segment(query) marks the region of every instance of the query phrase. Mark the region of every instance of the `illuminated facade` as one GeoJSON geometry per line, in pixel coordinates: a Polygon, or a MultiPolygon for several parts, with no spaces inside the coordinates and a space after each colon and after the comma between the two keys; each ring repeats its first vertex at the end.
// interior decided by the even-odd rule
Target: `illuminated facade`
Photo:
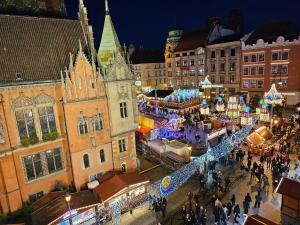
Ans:
{"type": "Polygon", "coordinates": [[[293,105],[298,103],[300,98],[299,68],[300,62],[300,35],[299,28],[294,24],[282,22],[276,22],[263,25],[259,27],[254,31],[245,39],[242,42],[241,76],[240,89],[248,94],[247,102],[254,96],[262,97],[264,93],[268,91],[273,83],[277,84],[276,86],[279,92],[282,92],[287,99],[287,105],[293,105]]]}

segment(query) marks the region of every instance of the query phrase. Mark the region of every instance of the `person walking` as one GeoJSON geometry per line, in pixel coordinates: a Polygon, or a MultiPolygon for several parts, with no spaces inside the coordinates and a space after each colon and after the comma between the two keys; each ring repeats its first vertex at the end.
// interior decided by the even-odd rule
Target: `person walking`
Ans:
{"type": "Polygon", "coordinates": [[[245,197],[243,204],[244,210],[244,214],[248,214],[249,209],[250,205],[251,200],[252,201],[251,197],[249,193],[247,193],[247,195],[245,197]]]}
{"type": "Polygon", "coordinates": [[[230,200],[233,207],[234,205],[235,207],[236,198],[235,194],[233,194],[230,200]]]}
{"type": "Polygon", "coordinates": [[[236,204],[233,210],[234,216],[234,223],[239,223],[237,220],[237,218],[241,217],[239,216],[240,212],[240,209],[239,204],[236,204]]]}
{"type": "Polygon", "coordinates": [[[260,195],[260,193],[259,191],[255,197],[255,201],[254,208],[260,208],[260,204],[262,199],[260,195]]]}

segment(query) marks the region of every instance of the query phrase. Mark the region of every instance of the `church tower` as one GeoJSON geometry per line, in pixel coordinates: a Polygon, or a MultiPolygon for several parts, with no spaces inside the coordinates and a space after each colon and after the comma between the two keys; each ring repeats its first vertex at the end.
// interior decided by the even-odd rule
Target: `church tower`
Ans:
{"type": "Polygon", "coordinates": [[[124,55],[121,51],[121,47],[109,14],[108,5],[107,0],[105,0],[105,7],[106,13],[101,42],[98,53],[99,64],[103,67],[104,79],[108,101],[111,132],[113,155],[115,169],[120,170],[124,172],[134,170],[136,169],[136,156],[135,133],[138,124],[137,117],[137,109],[135,83],[134,76],[128,65],[124,55]]]}
{"type": "Polygon", "coordinates": [[[114,54],[122,49],[115,29],[110,15],[108,4],[108,0],[105,0],[105,17],[102,35],[99,49],[98,54],[98,61],[104,69],[107,69],[108,67],[111,63],[114,57],[114,54]]]}

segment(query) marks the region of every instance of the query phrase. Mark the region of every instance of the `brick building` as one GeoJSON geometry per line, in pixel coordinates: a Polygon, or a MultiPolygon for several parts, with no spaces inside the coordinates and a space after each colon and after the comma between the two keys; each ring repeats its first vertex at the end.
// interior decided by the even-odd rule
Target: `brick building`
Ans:
{"type": "Polygon", "coordinates": [[[142,88],[143,87],[154,87],[163,88],[167,86],[166,70],[165,65],[163,52],[159,50],[136,49],[132,54],[130,58],[130,61],[132,65],[132,69],[137,78],[141,81],[142,88]]]}
{"type": "Polygon", "coordinates": [[[262,97],[264,93],[268,91],[272,83],[276,83],[277,90],[286,96],[288,105],[293,105],[298,103],[300,98],[300,84],[299,80],[300,58],[300,28],[295,24],[288,22],[271,22],[263,25],[257,28],[242,40],[241,80],[240,84],[240,88],[243,92],[247,93],[248,101],[255,96],[262,97]]]}
{"type": "MultiPolygon", "coordinates": [[[[63,184],[67,188],[72,187],[77,191],[87,187],[87,183],[96,179],[102,174],[112,170],[131,171],[136,169],[135,137],[134,133],[137,122],[137,113],[135,96],[134,77],[125,59],[118,49],[114,53],[114,57],[110,62],[110,67],[102,71],[96,60],[96,52],[94,46],[92,29],[88,22],[86,8],[80,0],[79,11],[79,20],[57,19],[51,18],[5,15],[0,15],[0,61],[1,66],[0,75],[0,177],[0,209],[3,214],[14,211],[22,206],[23,202],[32,202],[54,189],[58,182],[63,184]]],[[[106,10],[104,36],[106,31],[114,29],[106,3],[106,10]]]]}

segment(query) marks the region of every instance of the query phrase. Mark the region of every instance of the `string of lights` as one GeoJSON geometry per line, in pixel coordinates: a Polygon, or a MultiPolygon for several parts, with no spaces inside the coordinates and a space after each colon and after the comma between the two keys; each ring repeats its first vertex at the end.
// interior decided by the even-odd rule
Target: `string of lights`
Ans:
{"type": "MultiPolygon", "coordinates": [[[[160,187],[163,179],[155,182],[149,187],[149,194],[152,196],[165,196],[179,189],[183,184],[187,182],[192,175],[199,170],[202,166],[206,164],[210,161],[217,160],[229,153],[243,141],[249,134],[255,123],[257,122],[258,118],[256,117],[255,119],[234,134],[235,137],[233,142],[231,137],[224,139],[216,146],[208,149],[207,153],[197,158],[188,164],[170,174],[169,177],[171,177],[172,187],[169,192],[162,193],[160,187]]],[[[122,208],[125,202],[129,201],[128,197],[123,197],[123,198],[109,206],[112,213],[112,224],[115,225],[119,224],[121,219],[121,214],[122,208]]],[[[144,199],[140,202],[135,205],[137,206],[141,206],[145,204],[149,201],[149,197],[148,199],[144,199]]]]}

